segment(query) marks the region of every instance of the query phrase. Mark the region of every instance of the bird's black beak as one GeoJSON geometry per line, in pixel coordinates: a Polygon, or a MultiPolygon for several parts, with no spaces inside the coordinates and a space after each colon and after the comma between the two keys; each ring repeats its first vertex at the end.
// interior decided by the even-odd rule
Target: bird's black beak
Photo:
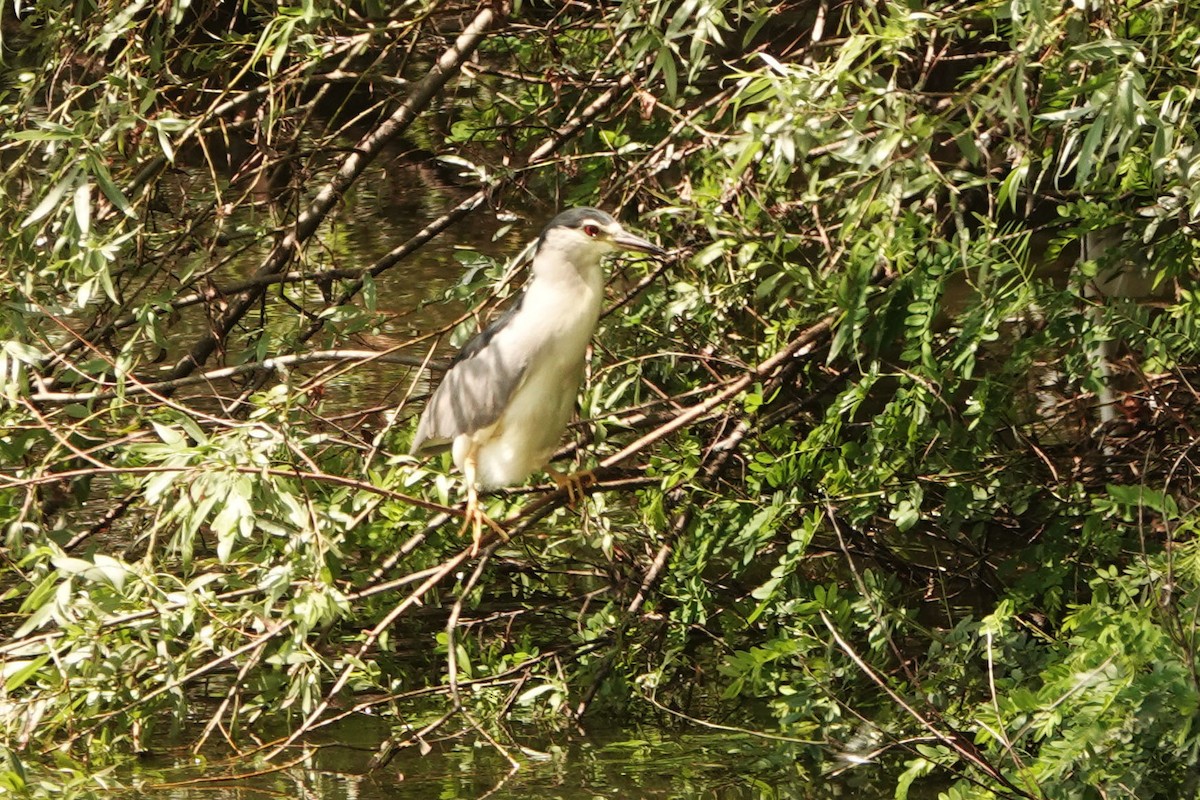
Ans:
{"type": "Polygon", "coordinates": [[[611,241],[616,247],[625,250],[630,250],[642,252],[655,256],[661,257],[666,255],[667,251],[647,240],[623,230],[612,236],[611,241]]]}

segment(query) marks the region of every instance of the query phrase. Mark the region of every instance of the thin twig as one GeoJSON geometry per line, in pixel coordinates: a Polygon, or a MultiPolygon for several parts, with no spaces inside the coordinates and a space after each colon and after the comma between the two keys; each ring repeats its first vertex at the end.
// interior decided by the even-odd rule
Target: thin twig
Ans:
{"type": "Polygon", "coordinates": [[[285,355],[218,369],[178,379],[136,383],[119,389],[109,389],[80,392],[58,392],[46,390],[32,393],[28,396],[33,403],[62,404],[102,401],[157,392],[170,392],[182,387],[226,379],[249,373],[280,372],[307,364],[325,362],[380,362],[420,368],[429,366],[435,369],[444,367],[440,363],[389,351],[357,350],[338,349],[285,355]]]}
{"type": "Polygon", "coordinates": [[[1038,796],[1029,793],[1016,786],[983,756],[974,743],[957,731],[945,732],[900,696],[854,649],[842,636],[825,611],[820,610],[820,617],[839,647],[855,664],[859,669],[888,695],[896,704],[946,746],[977,767],[986,775],[1018,796],[1030,800],[1038,800],[1038,796]]]}
{"type": "MultiPolygon", "coordinates": [[[[320,190],[286,235],[273,248],[256,272],[256,276],[274,274],[282,271],[318,227],[345,192],[358,178],[383,147],[405,131],[439,91],[459,70],[463,62],[471,56],[496,17],[494,9],[487,7],[480,11],[451,46],[447,48],[391,116],[357,143],[335,174],[320,190]]],[[[168,380],[186,377],[200,367],[225,340],[234,327],[259,299],[262,289],[256,288],[233,296],[223,312],[213,321],[210,332],[194,344],[189,352],[168,376],[168,380]]]]}
{"type": "Polygon", "coordinates": [[[431,575],[399,603],[375,626],[365,636],[354,656],[349,659],[338,678],[322,700],[287,738],[267,755],[268,759],[276,757],[313,727],[331,705],[332,699],[342,691],[357,670],[357,664],[361,662],[369,649],[384,631],[403,615],[408,608],[419,602],[424,595],[469,558],[471,548],[465,548],[461,552],[447,560],[431,575]]]}

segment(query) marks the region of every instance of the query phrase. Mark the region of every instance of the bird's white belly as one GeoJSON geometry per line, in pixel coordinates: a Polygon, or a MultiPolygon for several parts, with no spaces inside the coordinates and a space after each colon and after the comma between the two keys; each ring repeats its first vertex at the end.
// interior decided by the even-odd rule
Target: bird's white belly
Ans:
{"type": "Polygon", "coordinates": [[[585,354],[598,316],[598,291],[580,308],[578,295],[573,306],[564,302],[557,307],[568,311],[558,319],[544,317],[531,327],[528,341],[519,341],[525,332],[516,331],[517,347],[536,350],[538,354],[521,384],[514,393],[505,411],[495,424],[474,434],[477,450],[477,480],[482,487],[491,488],[521,483],[533,472],[545,466],[559,445],[573,412],[583,372],[585,354]]]}
{"type": "Polygon", "coordinates": [[[501,419],[487,431],[478,432],[484,435],[477,454],[477,478],[480,485],[489,488],[518,484],[548,462],[559,444],[572,415],[582,369],[581,364],[570,369],[571,379],[565,380],[552,370],[543,370],[531,375],[515,394],[501,419]]]}

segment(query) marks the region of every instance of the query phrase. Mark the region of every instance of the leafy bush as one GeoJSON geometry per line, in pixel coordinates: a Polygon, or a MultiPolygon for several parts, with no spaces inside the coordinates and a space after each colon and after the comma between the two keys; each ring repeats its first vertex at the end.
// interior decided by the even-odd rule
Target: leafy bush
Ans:
{"type": "MultiPolygon", "coordinates": [[[[512,10],[321,3],[13,4],[5,6],[0,280],[9,312],[0,323],[0,512],[5,524],[1,724],[12,747],[8,784],[24,782],[16,752],[143,750],[164,726],[194,723],[192,739],[239,735],[261,719],[289,723],[285,745],[343,715],[372,710],[396,719],[394,749],[441,730],[476,736],[511,754],[512,723],[553,729],[596,713],[751,727],[813,769],[839,755],[883,765],[899,798],[927,775],[947,781],[944,797],[1180,797],[1196,788],[1196,548],[1191,445],[1196,431],[1195,298],[1197,11],[1190,3],[851,4],[657,0],[562,7],[518,2],[512,10]],[[471,313],[431,332],[381,313],[380,286],[455,223],[518,209],[535,221],[557,206],[584,202],[623,212],[678,253],[648,273],[619,268],[568,454],[600,476],[580,514],[559,494],[502,493],[489,503],[510,536],[470,562],[455,517],[456,482],[445,461],[415,462],[404,454],[434,338],[460,340],[478,324],[471,313]],[[420,185],[411,237],[360,244],[349,220],[374,214],[407,152],[452,176],[449,190],[420,185]],[[404,344],[388,372],[354,344],[383,332],[404,344]]],[[[482,243],[449,300],[512,291],[482,243]]]]}

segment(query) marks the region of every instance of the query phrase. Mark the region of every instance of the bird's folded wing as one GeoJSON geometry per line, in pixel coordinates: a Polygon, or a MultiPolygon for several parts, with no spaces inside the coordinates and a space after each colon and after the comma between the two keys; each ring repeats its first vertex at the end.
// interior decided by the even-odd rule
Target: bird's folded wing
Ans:
{"type": "Polygon", "coordinates": [[[439,452],[446,449],[458,435],[478,431],[495,423],[526,376],[530,354],[518,352],[518,348],[506,347],[505,327],[517,310],[519,302],[464,347],[447,372],[425,408],[410,453],[439,452]]]}

